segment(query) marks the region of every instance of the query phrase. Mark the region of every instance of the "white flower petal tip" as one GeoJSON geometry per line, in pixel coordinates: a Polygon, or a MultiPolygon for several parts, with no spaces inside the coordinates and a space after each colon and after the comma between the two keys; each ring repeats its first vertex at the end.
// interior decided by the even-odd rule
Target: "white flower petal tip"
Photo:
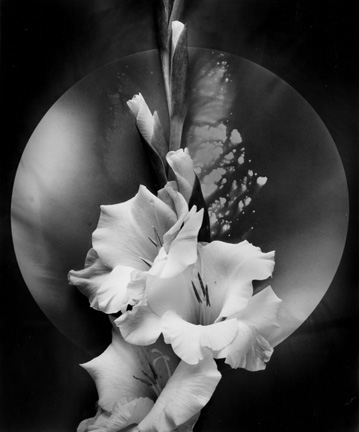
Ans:
{"type": "Polygon", "coordinates": [[[135,118],[137,126],[142,135],[146,141],[150,144],[154,131],[154,124],[155,122],[154,117],[151,112],[141,93],[137,94],[132,99],[127,102],[127,104],[135,118]]]}
{"type": "Polygon", "coordinates": [[[172,151],[168,153],[166,158],[168,163],[172,169],[175,175],[179,190],[184,197],[188,203],[191,197],[193,188],[195,181],[195,176],[192,158],[189,154],[188,149],[180,149],[176,151],[172,151]]]}
{"type": "Polygon", "coordinates": [[[237,321],[234,319],[222,321],[222,322],[205,326],[192,324],[184,320],[172,311],[167,311],[162,318],[162,331],[165,342],[171,344],[174,351],[182,360],[189,364],[193,365],[197,364],[211,352],[213,355],[228,346],[235,338],[238,331],[237,321]]]}
{"type": "Polygon", "coordinates": [[[182,22],[178,21],[173,21],[172,24],[172,52],[174,53],[178,43],[178,41],[185,27],[185,26],[182,22]]]}

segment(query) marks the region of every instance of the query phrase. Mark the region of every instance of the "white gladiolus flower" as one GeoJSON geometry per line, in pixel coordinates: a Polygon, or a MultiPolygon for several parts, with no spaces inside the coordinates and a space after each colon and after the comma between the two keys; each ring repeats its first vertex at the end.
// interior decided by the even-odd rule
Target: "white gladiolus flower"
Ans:
{"type": "Polygon", "coordinates": [[[114,328],[112,336],[112,343],[100,356],[83,365],[95,382],[99,397],[97,414],[92,418],[82,421],[78,428],[78,432],[118,432],[122,431],[145,432],[168,432],[173,431],[180,426],[182,431],[191,431],[199,412],[211,397],[221,377],[212,358],[208,357],[196,366],[189,365],[179,359],[173,352],[170,346],[159,340],[155,344],[145,348],[130,345],[123,340],[118,330],[114,328]]]}
{"type": "Polygon", "coordinates": [[[93,247],[89,252],[87,256],[84,269],[79,271],[71,270],[69,274],[69,282],[78,287],[80,291],[88,297],[93,308],[109,314],[116,313],[141,299],[143,295],[142,283],[156,258],[160,254],[166,253],[166,259],[162,261],[161,273],[166,277],[175,276],[197,260],[197,244],[196,239],[202,222],[203,210],[197,212],[195,206],[189,212],[187,203],[181,194],[168,185],[166,189],[167,204],[155,196],[145,186],[140,186],[138,193],[135,197],[121,204],[102,206],[100,219],[97,228],[93,234],[93,247]],[[180,251],[187,251],[183,255],[180,251]],[[172,259],[174,255],[179,258],[172,259]]]}

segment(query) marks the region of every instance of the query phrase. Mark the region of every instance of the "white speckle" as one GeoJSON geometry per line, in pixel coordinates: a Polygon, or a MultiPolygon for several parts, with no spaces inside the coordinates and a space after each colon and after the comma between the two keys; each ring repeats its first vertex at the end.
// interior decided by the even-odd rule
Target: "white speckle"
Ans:
{"type": "Polygon", "coordinates": [[[240,156],[237,161],[238,161],[238,164],[241,165],[244,163],[244,157],[242,156],[240,156]]]}
{"type": "Polygon", "coordinates": [[[267,180],[267,177],[258,177],[257,180],[257,184],[260,186],[264,186],[267,182],[268,178],[267,180]]]}
{"type": "Polygon", "coordinates": [[[230,141],[234,144],[238,144],[242,143],[242,138],[240,134],[237,129],[233,129],[230,136],[230,141]]]}
{"type": "Polygon", "coordinates": [[[222,229],[222,233],[223,233],[229,230],[230,229],[230,225],[227,223],[223,225],[222,229]]]}
{"type": "Polygon", "coordinates": [[[224,158],[226,161],[230,161],[234,158],[234,154],[235,153],[231,152],[227,154],[224,158]]]}

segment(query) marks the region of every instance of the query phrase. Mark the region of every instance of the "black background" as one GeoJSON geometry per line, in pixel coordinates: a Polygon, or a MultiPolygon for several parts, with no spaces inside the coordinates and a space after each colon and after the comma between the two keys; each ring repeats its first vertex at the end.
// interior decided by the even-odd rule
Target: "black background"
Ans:
{"type": "MultiPolygon", "coordinates": [[[[322,0],[193,0],[184,2],[182,21],[189,23],[189,45],[217,49],[242,56],[267,68],[289,83],[309,102],[323,120],[337,145],[347,177],[350,197],[350,221],[347,242],[342,261],[332,284],[323,300],[307,321],[289,338],[277,347],[266,371],[254,374],[243,371],[226,372],[212,400],[203,412],[196,431],[312,431],[353,432],[359,430],[358,387],[358,243],[357,239],[358,155],[358,38],[356,1],[322,0]]],[[[123,56],[155,47],[152,0],[4,0],[2,4],[1,43],[1,288],[1,367],[0,430],[6,432],[74,431],[79,421],[92,413],[97,393],[90,379],[77,364],[89,360],[87,354],[74,345],[51,324],[32,298],[19,272],[12,245],[10,226],[10,208],[12,187],[17,165],[29,137],[45,113],[63,93],[85,75],[98,67],[123,56]]]]}

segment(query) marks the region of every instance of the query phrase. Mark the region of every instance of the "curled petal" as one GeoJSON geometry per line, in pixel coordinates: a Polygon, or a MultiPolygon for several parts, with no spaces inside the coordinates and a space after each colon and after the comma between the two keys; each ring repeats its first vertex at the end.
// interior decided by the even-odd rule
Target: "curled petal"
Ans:
{"type": "Polygon", "coordinates": [[[71,271],[69,274],[69,279],[70,283],[77,286],[80,290],[83,293],[89,297],[91,307],[107,314],[111,314],[119,312],[127,303],[127,286],[131,279],[131,275],[134,271],[133,268],[124,266],[116,266],[111,272],[105,273],[101,279],[92,276],[91,270],[95,267],[91,266],[81,271],[71,271]]]}
{"type": "Polygon", "coordinates": [[[96,293],[111,271],[111,268],[105,266],[99,258],[97,253],[94,249],[90,249],[86,257],[84,270],[71,270],[68,275],[69,283],[75,286],[85,295],[89,298],[90,303],[92,308],[98,309],[96,293]]]}
{"type": "Polygon", "coordinates": [[[124,266],[116,266],[108,276],[100,287],[96,294],[97,296],[98,309],[108,314],[116,313],[128,304],[127,290],[127,286],[131,279],[131,275],[134,271],[133,268],[124,266]]]}
{"type": "Polygon", "coordinates": [[[100,219],[97,228],[93,234],[93,246],[96,250],[102,262],[111,269],[117,265],[122,265],[132,267],[139,270],[146,271],[149,267],[143,260],[153,261],[157,254],[157,248],[154,244],[154,228],[160,238],[177,222],[177,216],[169,206],[155,196],[145,186],[140,186],[139,190],[135,197],[121,204],[102,206],[100,219]]]}
{"type": "MultiPolygon", "coordinates": [[[[127,286],[127,303],[132,306],[140,302],[140,301],[144,301],[145,290],[146,286],[146,281],[147,277],[146,272],[139,272],[133,271],[131,275],[131,280],[127,286]]],[[[123,309],[122,312],[126,312],[123,309]]]]}
{"type": "Polygon", "coordinates": [[[85,269],[79,271],[71,270],[68,276],[69,282],[76,287],[85,295],[89,298],[91,307],[102,312],[109,314],[118,312],[127,302],[127,286],[131,279],[131,275],[134,271],[133,268],[124,266],[117,266],[112,270],[104,266],[98,256],[95,250],[91,249],[86,257],[85,269]]]}
{"type": "Polygon", "coordinates": [[[137,432],[168,432],[173,430],[192,418],[196,414],[205,406],[211,397],[222,375],[218,371],[215,363],[211,356],[206,356],[196,365],[189,365],[182,361],[178,366],[157,400],[149,415],[141,422],[135,430],[137,432]]]}
{"type": "Polygon", "coordinates": [[[149,307],[140,305],[134,307],[132,311],[127,312],[115,320],[115,324],[119,327],[122,335],[127,342],[138,345],[148,345],[152,344],[157,340],[161,333],[161,322],[159,317],[155,314],[152,311],[149,307]]]}
{"type": "Polygon", "coordinates": [[[211,353],[221,351],[232,342],[236,335],[238,330],[236,319],[226,320],[218,323],[205,326],[192,324],[184,320],[172,311],[167,311],[162,318],[162,324],[164,339],[166,343],[170,343],[175,353],[184,361],[189,364],[196,364],[204,358],[210,349],[211,353]]]}
{"type": "Polygon", "coordinates": [[[274,327],[278,326],[277,317],[281,301],[274,293],[270,286],[252,297],[247,308],[234,315],[237,319],[238,327],[238,332],[236,337],[232,343],[222,351],[221,356],[226,357],[226,362],[233,368],[244,368],[251,371],[255,371],[264,369],[272,354],[273,349],[268,340],[274,327]]]}
{"type": "Polygon", "coordinates": [[[249,302],[247,308],[234,315],[239,320],[244,321],[254,328],[264,336],[269,337],[274,328],[279,326],[277,319],[278,314],[282,301],[282,300],[278,298],[270,286],[264,289],[252,297],[249,302]]]}
{"type": "Polygon", "coordinates": [[[191,197],[193,188],[195,181],[195,176],[193,168],[193,162],[191,158],[187,149],[180,149],[176,151],[172,151],[167,154],[167,161],[170,166],[174,172],[180,193],[182,194],[188,203],[191,197]]]}
{"type": "Polygon", "coordinates": [[[213,321],[220,321],[246,308],[253,293],[253,288],[252,281],[266,279],[271,276],[274,266],[274,252],[264,253],[257,247],[255,247],[246,241],[236,244],[231,244],[218,241],[214,241],[201,248],[200,252],[201,260],[199,271],[205,275],[206,282],[208,286],[212,306],[211,311],[213,321]]]}
{"type": "Polygon", "coordinates": [[[152,114],[150,110],[141,93],[137,94],[132,99],[127,102],[127,104],[135,118],[137,126],[140,132],[146,141],[147,141],[150,145],[154,130],[154,119],[152,114]]]}
{"type": "Polygon", "coordinates": [[[273,349],[267,340],[254,329],[244,323],[239,321],[238,324],[238,332],[233,342],[224,350],[220,356],[221,357],[225,356],[226,358],[225,362],[233,368],[243,368],[252,371],[256,371],[265,369],[267,363],[272,355],[273,349]]]}

